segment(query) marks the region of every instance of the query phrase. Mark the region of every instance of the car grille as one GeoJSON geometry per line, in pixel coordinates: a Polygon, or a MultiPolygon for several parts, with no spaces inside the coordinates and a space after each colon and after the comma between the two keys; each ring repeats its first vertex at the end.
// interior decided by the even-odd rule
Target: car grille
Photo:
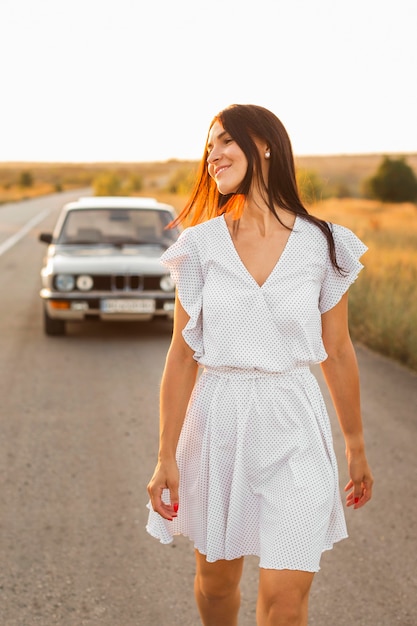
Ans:
{"type": "MultiPolygon", "coordinates": [[[[160,291],[160,276],[152,276],[128,274],[115,274],[113,275],[98,275],[92,276],[93,280],[93,288],[88,292],[95,291],[126,292],[156,291],[160,291]]],[[[73,291],[79,291],[76,286],[73,291]]],[[[56,288],[55,280],[54,282],[54,287],[56,288]]],[[[79,276],[75,276],[76,280],[79,276]]]]}
{"type": "Polygon", "coordinates": [[[119,274],[115,275],[105,275],[93,276],[94,286],[93,284],[93,289],[99,291],[151,291],[160,290],[160,276],[148,276],[138,275],[119,274]]]}

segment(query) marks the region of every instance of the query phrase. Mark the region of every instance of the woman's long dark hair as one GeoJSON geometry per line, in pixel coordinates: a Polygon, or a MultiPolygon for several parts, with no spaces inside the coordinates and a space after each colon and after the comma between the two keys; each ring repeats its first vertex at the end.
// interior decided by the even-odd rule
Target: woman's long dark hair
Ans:
{"type": "Polygon", "coordinates": [[[224,195],[219,192],[215,182],[208,174],[207,159],[208,155],[207,144],[197,173],[196,182],[188,202],[173,224],[184,223],[188,225],[197,224],[230,211],[236,220],[240,217],[253,182],[253,177],[257,176],[260,190],[269,209],[280,223],[284,226],[275,208],[276,206],[301,216],[318,227],[326,237],[331,261],[334,267],[340,272],[342,271],[337,262],[331,224],[308,213],[300,198],[297,186],[294,159],[290,140],[287,132],[281,121],[270,111],[260,106],[235,104],[226,108],[216,115],[210,125],[210,130],[215,122],[219,122],[243,151],[248,162],[247,172],[238,190],[232,194],[224,195]],[[260,140],[268,145],[270,152],[268,181],[263,180],[260,156],[255,140],[260,140]]]}

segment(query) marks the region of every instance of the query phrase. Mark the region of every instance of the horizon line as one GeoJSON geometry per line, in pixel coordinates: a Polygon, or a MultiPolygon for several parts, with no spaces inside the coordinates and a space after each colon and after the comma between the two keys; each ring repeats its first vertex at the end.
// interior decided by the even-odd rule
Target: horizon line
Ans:
{"type": "MultiPolygon", "coordinates": [[[[138,164],[153,163],[188,162],[199,163],[202,159],[200,158],[170,157],[165,159],[131,160],[120,159],[108,160],[99,160],[95,159],[79,160],[32,160],[28,159],[20,160],[6,160],[0,159],[0,165],[25,165],[29,164],[38,165],[79,165],[110,164],[138,164]]],[[[356,157],[385,156],[417,156],[417,149],[414,151],[380,151],[358,152],[319,153],[294,153],[294,159],[301,158],[319,158],[356,157]]]]}

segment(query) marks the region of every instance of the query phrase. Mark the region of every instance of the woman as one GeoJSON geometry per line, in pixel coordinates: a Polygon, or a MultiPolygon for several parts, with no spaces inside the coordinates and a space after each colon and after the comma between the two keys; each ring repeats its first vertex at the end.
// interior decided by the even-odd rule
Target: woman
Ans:
{"type": "Polygon", "coordinates": [[[309,590],[323,551],[347,536],[329,421],[319,387],[308,366],[320,362],[344,434],[350,480],[345,489],[347,505],[359,510],[371,497],[373,481],[365,453],[360,411],[358,370],[347,322],[347,290],[362,268],[359,258],[367,248],[345,227],[331,225],[308,214],[298,195],[291,144],[283,124],[269,111],[256,105],[232,105],[218,114],[211,123],[203,158],[192,197],[177,221],[191,224],[161,258],[178,285],[172,342],[167,357],[161,385],[159,461],[148,487],[151,501],[148,532],[168,544],[174,534],[184,534],[194,542],[196,557],[195,597],[204,626],[235,626],[239,607],[239,584],[245,554],[260,556],[260,570],[257,615],[257,626],[306,625],[309,590]],[[197,381],[198,365],[204,369],[197,381]]]}

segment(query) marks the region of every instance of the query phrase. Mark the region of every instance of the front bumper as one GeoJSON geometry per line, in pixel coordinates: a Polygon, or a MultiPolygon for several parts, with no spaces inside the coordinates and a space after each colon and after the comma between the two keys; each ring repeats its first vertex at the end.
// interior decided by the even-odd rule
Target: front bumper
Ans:
{"type": "Polygon", "coordinates": [[[119,321],[123,320],[138,321],[144,321],[159,317],[173,318],[175,296],[173,292],[167,293],[159,291],[151,291],[136,293],[129,292],[115,294],[114,292],[66,293],[58,292],[43,288],[39,293],[45,304],[47,314],[50,318],[71,321],[80,321],[88,319],[99,319],[107,321],[119,321]]]}

